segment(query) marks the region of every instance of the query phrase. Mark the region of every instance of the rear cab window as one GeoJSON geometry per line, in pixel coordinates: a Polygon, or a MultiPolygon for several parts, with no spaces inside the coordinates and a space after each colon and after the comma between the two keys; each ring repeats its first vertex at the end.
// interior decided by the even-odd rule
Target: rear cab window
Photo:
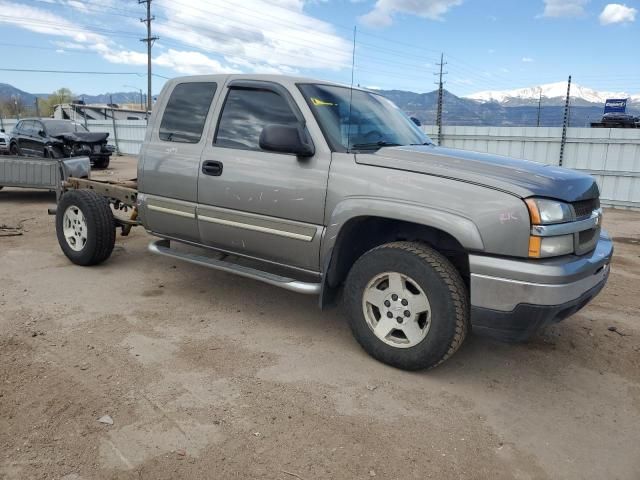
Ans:
{"type": "Polygon", "coordinates": [[[159,130],[159,137],[161,141],[186,143],[198,143],[201,139],[205,124],[217,87],[216,82],[188,82],[177,84],[174,88],[164,110],[159,130]]]}

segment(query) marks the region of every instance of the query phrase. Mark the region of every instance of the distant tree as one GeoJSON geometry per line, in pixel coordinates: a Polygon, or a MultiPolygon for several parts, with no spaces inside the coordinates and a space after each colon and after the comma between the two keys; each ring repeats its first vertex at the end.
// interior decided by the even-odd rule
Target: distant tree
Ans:
{"type": "Polygon", "coordinates": [[[5,118],[12,118],[23,117],[32,115],[33,109],[29,106],[25,104],[23,99],[19,96],[13,96],[11,97],[5,98],[0,101],[0,114],[5,118]]]}
{"type": "Polygon", "coordinates": [[[74,100],[74,95],[70,89],[65,87],[62,87],[53,92],[46,98],[38,97],[38,105],[41,117],[47,117],[52,116],[56,105],[61,104],[70,103],[74,100]]]}

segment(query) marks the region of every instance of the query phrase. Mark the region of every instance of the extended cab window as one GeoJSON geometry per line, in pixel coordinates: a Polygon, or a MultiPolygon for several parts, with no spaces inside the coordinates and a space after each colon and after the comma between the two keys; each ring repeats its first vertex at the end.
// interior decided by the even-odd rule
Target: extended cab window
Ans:
{"type": "Polygon", "coordinates": [[[216,82],[190,82],[176,85],[166,105],[159,130],[159,136],[161,140],[166,141],[186,143],[198,143],[202,135],[206,118],[216,90],[216,82]]]}
{"type": "Polygon", "coordinates": [[[264,127],[271,124],[287,125],[296,124],[297,119],[284,98],[278,94],[269,90],[238,88],[232,88],[229,92],[221,115],[215,141],[216,145],[226,147],[256,150],[260,150],[259,143],[259,137],[264,127]]]}

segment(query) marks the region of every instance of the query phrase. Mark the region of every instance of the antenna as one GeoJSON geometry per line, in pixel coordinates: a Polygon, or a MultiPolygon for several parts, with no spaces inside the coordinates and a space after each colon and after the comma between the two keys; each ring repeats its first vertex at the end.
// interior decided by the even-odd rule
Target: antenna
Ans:
{"type": "Polygon", "coordinates": [[[347,152],[349,152],[351,147],[350,139],[352,108],[353,87],[354,81],[355,57],[356,42],[357,26],[354,26],[353,35],[352,61],[351,76],[350,94],[349,103],[349,110],[347,132],[347,152]]]}

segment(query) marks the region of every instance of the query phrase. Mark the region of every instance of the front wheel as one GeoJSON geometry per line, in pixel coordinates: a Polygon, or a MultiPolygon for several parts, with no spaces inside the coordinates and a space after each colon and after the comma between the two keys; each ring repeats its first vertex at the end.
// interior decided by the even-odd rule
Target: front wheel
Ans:
{"type": "Polygon", "coordinates": [[[20,151],[17,144],[15,142],[10,144],[10,155],[17,156],[21,155],[20,154],[20,151]]]}
{"type": "Polygon", "coordinates": [[[57,207],[56,220],[56,227],[58,242],[64,253],[73,263],[84,266],[97,265],[108,259],[113,250],[115,242],[115,225],[112,211],[107,200],[93,191],[87,190],[71,190],[63,194],[57,207]]]}
{"type": "Polygon", "coordinates": [[[344,297],[349,316],[350,326],[356,339],[371,356],[387,364],[406,370],[431,368],[443,362],[456,352],[466,337],[469,321],[469,305],[467,289],[459,273],[445,257],[426,245],[415,242],[394,242],[377,247],[366,253],[356,261],[347,278],[344,297]]]}

